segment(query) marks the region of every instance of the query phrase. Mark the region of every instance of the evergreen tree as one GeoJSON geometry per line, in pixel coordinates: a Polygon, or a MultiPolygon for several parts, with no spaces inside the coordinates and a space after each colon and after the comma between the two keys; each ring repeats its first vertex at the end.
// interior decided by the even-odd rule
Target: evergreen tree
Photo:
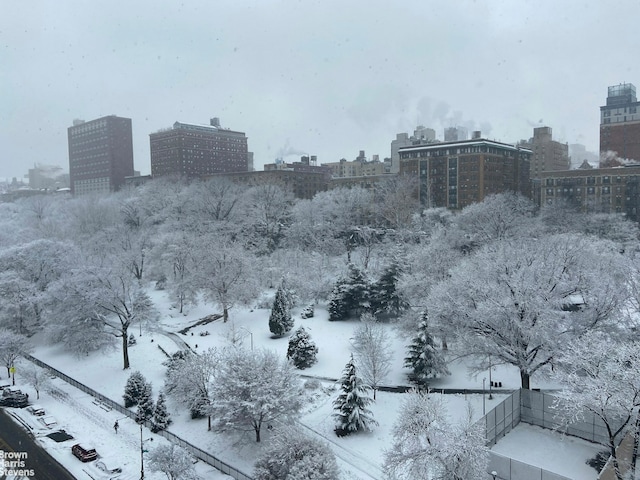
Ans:
{"type": "Polygon", "coordinates": [[[134,371],[129,377],[125,386],[125,391],[123,396],[125,407],[129,408],[133,406],[138,405],[139,401],[146,384],[146,380],[142,374],[138,371],[134,371]]]}
{"type": "Polygon", "coordinates": [[[165,397],[162,392],[160,392],[157,399],[153,413],[153,424],[152,431],[155,433],[162,430],[165,430],[172,422],[170,415],[167,410],[165,397]]]}
{"type": "Polygon", "coordinates": [[[343,320],[350,316],[359,316],[370,309],[369,301],[370,287],[365,276],[360,269],[350,263],[346,277],[339,279],[333,289],[331,295],[328,308],[330,321],[343,320]]]}
{"type": "Polygon", "coordinates": [[[367,395],[370,388],[357,376],[353,356],[346,365],[341,380],[341,392],[337,399],[333,401],[334,409],[338,412],[332,415],[336,421],[335,433],[339,436],[347,435],[357,431],[370,431],[372,426],[379,424],[372,418],[372,413],[367,407],[373,400],[367,395]]]}
{"type": "Polygon", "coordinates": [[[128,339],[128,346],[131,346],[136,345],[137,341],[134,334],[132,333],[131,333],[128,339]]]}
{"type": "Polygon", "coordinates": [[[138,406],[136,416],[136,422],[141,423],[147,420],[152,419],[154,411],[154,404],[152,396],[152,387],[150,383],[146,382],[142,390],[138,400],[138,406]]]}
{"type": "Polygon", "coordinates": [[[296,368],[303,369],[307,368],[314,364],[317,360],[316,357],[318,350],[317,346],[311,340],[309,333],[305,330],[303,326],[300,326],[293,334],[289,341],[287,355],[287,359],[291,360],[296,368]]]}
{"type": "Polygon", "coordinates": [[[428,387],[428,380],[443,375],[449,375],[450,373],[447,368],[445,359],[441,352],[436,346],[433,336],[430,334],[428,324],[428,312],[424,310],[419,327],[418,334],[413,340],[408,350],[408,355],[405,359],[405,365],[413,371],[409,374],[409,379],[420,386],[424,387],[428,387]]]}
{"type": "Polygon", "coordinates": [[[333,287],[330,297],[328,307],[329,317],[329,321],[340,321],[345,319],[348,314],[348,310],[345,299],[346,282],[342,279],[339,279],[333,287]]]}
{"type": "Polygon", "coordinates": [[[285,293],[282,284],[277,290],[274,302],[269,319],[269,326],[271,333],[278,336],[282,336],[291,330],[294,324],[293,320],[288,307],[285,293]]]}
{"type": "Polygon", "coordinates": [[[406,302],[403,301],[397,289],[398,281],[402,271],[400,263],[394,259],[388,267],[384,271],[376,283],[371,286],[371,310],[377,316],[398,316],[402,311],[406,309],[406,302]]]}

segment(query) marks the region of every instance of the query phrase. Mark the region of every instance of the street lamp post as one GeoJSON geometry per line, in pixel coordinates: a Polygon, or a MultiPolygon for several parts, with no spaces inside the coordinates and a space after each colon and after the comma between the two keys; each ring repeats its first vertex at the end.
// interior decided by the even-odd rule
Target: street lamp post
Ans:
{"type": "Polygon", "coordinates": [[[141,420],[140,425],[140,446],[141,466],[141,475],[140,480],[144,480],[144,465],[143,452],[144,454],[143,445],[143,424],[141,420]]]}
{"type": "Polygon", "coordinates": [[[486,378],[483,378],[483,417],[486,413],[485,400],[485,384],[486,378]]]}
{"type": "Polygon", "coordinates": [[[492,388],[493,384],[492,379],[492,372],[491,357],[489,357],[489,397],[488,395],[489,400],[492,400],[493,399],[492,394],[492,388]]]}

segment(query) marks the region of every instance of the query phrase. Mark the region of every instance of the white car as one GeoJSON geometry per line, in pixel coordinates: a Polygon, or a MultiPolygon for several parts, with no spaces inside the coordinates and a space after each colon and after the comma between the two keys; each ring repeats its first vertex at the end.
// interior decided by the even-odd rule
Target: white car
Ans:
{"type": "Polygon", "coordinates": [[[117,478],[118,474],[122,473],[122,468],[118,466],[118,465],[113,459],[101,457],[95,462],[95,467],[101,471],[109,475],[109,479],[117,478]]]}
{"type": "Polygon", "coordinates": [[[42,416],[38,418],[38,420],[41,424],[47,428],[51,429],[57,426],[57,420],[52,416],[42,416]]]}
{"type": "Polygon", "coordinates": [[[43,407],[37,404],[32,404],[34,405],[30,405],[27,409],[29,412],[35,416],[44,416],[46,413],[43,407]]]}

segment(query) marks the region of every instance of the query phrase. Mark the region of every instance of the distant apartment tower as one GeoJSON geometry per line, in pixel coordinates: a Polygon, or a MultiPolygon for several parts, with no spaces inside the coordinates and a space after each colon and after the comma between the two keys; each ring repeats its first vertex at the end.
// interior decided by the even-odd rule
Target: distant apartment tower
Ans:
{"type": "Polygon", "coordinates": [[[466,128],[458,126],[459,127],[453,127],[445,128],[444,133],[444,141],[446,142],[459,141],[468,140],[468,131],[466,128]]]}
{"type": "Polygon", "coordinates": [[[533,137],[527,142],[523,141],[518,145],[532,150],[530,178],[540,178],[542,171],[565,171],[571,169],[568,144],[555,141],[552,138],[552,128],[545,126],[533,128],[533,137]]]}
{"type": "Polygon", "coordinates": [[[134,175],[132,132],[132,119],[111,115],[90,121],[74,120],[73,125],[68,128],[69,172],[70,189],[73,194],[106,193],[117,190],[124,185],[125,177],[134,175]]]}
{"type": "Polygon", "coordinates": [[[400,173],[418,177],[420,182],[419,194],[420,202],[427,207],[444,207],[452,209],[461,209],[471,204],[483,201],[486,196],[511,191],[529,197],[531,193],[530,180],[530,164],[531,150],[482,138],[454,142],[447,142],[401,148],[400,153],[401,164],[400,173]]]}
{"type": "Polygon", "coordinates": [[[396,139],[391,142],[391,162],[390,173],[398,173],[400,169],[400,162],[399,149],[407,146],[433,143],[436,141],[435,130],[421,125],[418,125],[414,131],[413,135],[409,137],[408,133],[399,133],[396,135],[396,139]]]}
{"type": "Polygon", "coordinates": [[[222,128],[218,118],[212,118],[209,125],[197,125],[178,122],[174,123],[172,128],[166,129],[150,134],[151,173],[153,177],[160,176],[175,176],[189,178],[199,178],[210,175],[237,172],[246,172],[252,169],[252,154],[248,152],[247,139],[245,133],[222,128]]]}
{"type": "Polygon", "coordinates": [[[615,152],[617,157],[623,159],[640,161],[640,114],[638,110],[640,104],[637,100],[635,85],[628,83],[623,83],[618,85],[608,87],[608,95],[605,106],[600,107],[601,114],[600,129],[600,144],[601,166],[609,166],[602,160],[608,157],[607,152],[615,152]]]}

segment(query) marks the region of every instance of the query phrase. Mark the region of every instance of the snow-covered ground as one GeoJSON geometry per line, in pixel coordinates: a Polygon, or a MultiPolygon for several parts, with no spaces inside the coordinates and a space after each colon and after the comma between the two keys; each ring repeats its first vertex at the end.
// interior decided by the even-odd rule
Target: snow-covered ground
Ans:
{"type": "MultiPolygon", "coordinates": [[[[132,371],[139,370],[152,383],[155,397],[164,384],[165,352],[170,354],[181,348],[185,341],[195,352],[229,344],[231,338],[241,338],[247,348],[269,348],[285,356],[288,343],[288,338],[272,338],[268,325],[269,309],[236,308],[231,311],[231,320],[225,324],[220,320],[193,328],[186,334],[175,333],[217,310],[214,306],[203,303],[183,315],[171,308],[164,292],[152,291],[153,300],[161,313],[159,325],[153,331],[143,328],[141,337],[137,328],[132,329],[138,343],[129,349],[131,368],[123,371],[122,354],[118,344],[111,350],[77,358],[57,346],[37,345],[34,356],[114,400],[121,402],[125,384],[132,371]]],[[[58,427],[67,431],[79,441],[93,444],[99,454],[116,459],[126,471],[122,478],[140,478],[140,427],[127,418],[96,403],[89,396],[55,378],[48,392],[43,392],[38,403],[57,419],[58,427]],[[112,429],[116,419],[120,425],[118,434],[112,429]]],[[[382,453],[391,445],[391,430],[403,398],[403,394],[379,392],[372,410],[380,425],[371,433],[338,438],[333,432],[332,401],[337,395],[336,385],[329,381],[323,381],[315,388],[307,389],[308,397],[300,422],[309,433],[323,437],[336,453],[343,478],[351,480],[381,478],[382,453]]],[[[270,432],[263,432],[262,443],[256,444],[252,435],[218,434],[208,431],[205,419],[191,420],[186,409],[169,399],[168,405],[173,422],[169,430],[248,474],[252,474],[253,464],[265,445],[269,443],[270,432]]],[[[301,374],[338,379],[350,356],[349,340],[357,321],[329,322],[326,309],[318,307],[314,318],[302,319],[294,312],[296,327],[303,324],[319,348],[318,363],[301,374]]],[[[13,411],[32,427],[41,443],[78,478],[89,478],[82,469],[92,469],[91,475],[98,479],[92,466],[83,465],[71,455],[70,447],[76,440],[57,444],[43,435],[51,431],[41,426],[25,409],[13,411]]],[[[452,375],[434,383],[434,387],[481,389],[484,377],[488,388],[488,375],[468,376],[464,363],[460,361],[451,366],[452,375]]],[[[395,352],[392,370],[385,385],[407,385],[406,372],[402,364],[408,339],[399,338],[390,325],[390,341],[395,352]]],[[[445,395],[451,419],[462,418],[469,403],[478,419],[483,413],[483,394],[465,395],[445,395]]],[[[493,381],[501,381],[504,389],[519,388],[519,373],[513,368],[498,366],[492,372],[493,381]]],[[[516,450],[532,451],[529,444],[512,434],[501,441],[516,450]]],[[[145,429],[143,433],[144,449],[148,451],[165,440],[145,429]]],[[[201,478],[213,479],[225,477],[199,461],[197,467],[201,478]]],[[[35,400],[35,391],[21,381],[19,365],[15,382],[35,400]]],[[[497,394],[493,400],[484,399],[487,412],[505,397],[497,394]]],[[[546,465],[544,454],[535,461],[543,468],[554,471],[555,464],[546,465]]],[[[145,468],[145,478],[156,479],[166,478],[161,474],[152,474],[145,468]]],[[[534,380],[534,386],[548,387],[554,385],[534,380]]],[[[43,339],[35,337],[34,341],[44,343],[43,339]]]]}

